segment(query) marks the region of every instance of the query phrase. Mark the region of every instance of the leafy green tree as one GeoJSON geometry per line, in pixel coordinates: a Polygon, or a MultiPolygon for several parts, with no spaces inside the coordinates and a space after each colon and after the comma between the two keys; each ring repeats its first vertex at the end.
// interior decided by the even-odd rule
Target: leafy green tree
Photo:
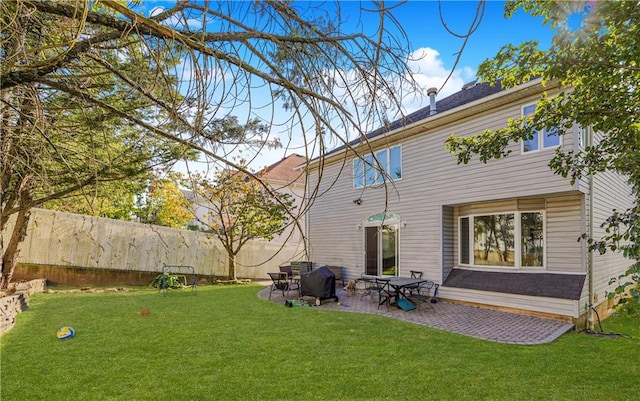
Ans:
{"type": "Polygon", "coordinates": [[[625,211],[618,211],[605,222],[607,234],[602,238],[586,238],[591,248],[600,252],[619,251],[635,262],[626,275],[615,279],[620,281],[619,292],[627,295],[619,302],[631,312],[638,313],[638,292],[640,265],[640,113],[640,45],[640,7],[634,1],[579,1],[571,2],[512,0],[505,4],[505,17],[511,17],[519,8],[535,17],[540,17],[545,25],[557,32],[549,49],[540,50],[536,41],[504,46],[494,58],[484,61],[480,66],[478,74],[482,80],[489,82],[499,81],[505,89],[528,81],[534,77],[541,77],[544,82],[557,82],[563,90],[557,96],[541,98],[534,115],[524,122],[524,118],[509,121],[505,128],[485,131],[472,137],[450,137],[447,142],[448,149],[457,156],[459,163],[466,163],[476,154],[482,162],[507,156],[509,151],[505,149],[508,143],[532,138],[535,131],[557,127],[560,136],[577,124],[581,127],[589,127],[598,134],[598,140],[578,152],[559,148],[550,164],[552,170],[574,182],[582,177],[607,171],[613,171],[627,177],[635,200],[633,205],[625,211]]]}
{"type": "Polygon", "coordinates": [[[280,134],[290,139],[300,135],[308,149],[306,156],[323,154],[330,147],[351,142],[347,132],[354,130],[364,133],[386,111],[398,110],[402,90],[413,94],[417,86],[411,79],[406,63],[410,48],[401,28],[381,2],[365,9],[380,20],[374,32],[352,32],[353,24],[345,26],[338,2],[318,8],[302,2],[243,2],[187,0],[161,4],[151,11],[139,1],[109,0],[78,2],[42,0],[8,0],[0,2],[0,104],[2,169],[0,173],[0,236],[2,256],[0,286],[8,285],[28,222],[30,209],[59,198],[103,191],[104,183],[141,177],[155,166],[164,167],[196,150],[205,161],[218,163],[223,168],[233,168],[259,180],[251,171],[234,163],[230,155],[240,147],[278,144],[280,134]],[[254,121],[257,115],[270,128],[254,138],[222,138],[211,135],[210,126],[231,121],[230,112],[247,111],[239,125],[254,121]],[[278,106],[287,107],[287,121],[275,120],[278,106]],[[363,106],[355,114],[350,109],[353,105],[363,106]],[[9,217],[14,218],[9,232],[9,217]]]}
{"type": "Polygon", "coordinates": [[[182,157],[192,157],[192,153],[184,145],[149,135],[148,131],[134,127],[117,114],[95,104],[102,103],[125,109],[130,117],[141,119],[162,118],[166,113],[150,102],[132,92],[111,70],[116,69],[123,74],[130,74],[137,84],[149,87],[149,91],[159,97],[175,96],[177,92],[153,85],[159,70],[166,67],[148,58],[140,45],[130,44],[125,58],[115,43],[84,54],[83,59],[67,60],[57,72],[37,74],[37,78],[19,84],[6,86],[11,74],[36,70],[64,56],[56,53],[62,43],[73,43],[81,33],[76,20],[63,16],[39,15],[24,2],[2,2],[2,38],[0,113],[1,120],[0,147],[1,151],[0,190],[1,205],[0,228],[2,241],[9,227],[9,216],[16,215],[6,248],[3,240],[0,286],[6,287],[11,279],[19,251],[19,245],[25,235],[31,208],[38,206],[60,207],[75,211],[87,211],[94,215],[111,214],[126,214],[132,199],[125,202],[120,210],[113,209],[117,204],[106,205],[102,202],[104,190],[124,191],[126,187],[122,180],[134,181],[147,175],[150,168],[171,163],[182,157]]]}
{"type": "Polygon", "coordinates": [[[142,174],[138,177],[132,177],[128,180],[120,180],[112,182],[106,182],[95,185],[85,187],[68,197],[64,197],[44,203],[42,207],[53,210],[120,220],[132,220],[136,215],[136,197],[145,190],[147,178],[146,174],[142,174]]]}
{"type": "Polygon", "coordinates": [[[174,178],[165,178],[153,180],[145,197],[141,200],[141,204],[137,211],[139,222],[157,225],[175,228],[185,228],[186,224],[192,219],[192,215],[189,201],[179,187],[174,178]]]}
{"type": "Polygon", "coordinates": [[[262,183],[241,172],[227,169],[218,171],[212,179],[208,179],[197,173],[193,174],[183,181],[183,185],[191,189],[198,200],[198,205],[207,211],[201,215],[196,216],[199,224],[206,231],[210,232],[220,240],[228,255],[228,274],[230,278],[236,279],[235,258],[247,242],[253,239],[261,239],[270,240],[283,232],[289,223],[295,208],[293,197],[289,194],[272,191],[262,183]]]}

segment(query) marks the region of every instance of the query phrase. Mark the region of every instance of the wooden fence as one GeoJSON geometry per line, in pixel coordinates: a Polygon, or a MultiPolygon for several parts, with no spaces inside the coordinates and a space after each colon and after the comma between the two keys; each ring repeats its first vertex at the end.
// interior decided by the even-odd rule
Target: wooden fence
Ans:
{"type": "MultiPolygon", "coordinates": [[[[213,276],[227,276],[228,257],[220,242],[209,234],[150,225],[40,209],[35,209],[32,214],[25,240],[22,244],[19,260],[20,265],[97,269],[125,272],[160,272],[163,265],[192,265],[198,275],[213,276]]],[[[302,244],[286,245],[259,240],[254,240],[246,245],[236,259],[236,273],[238,278],[261,279],[268,278],[267,272],[278,271],[278,266],[293,260],[302,259],[302,244]]]]}

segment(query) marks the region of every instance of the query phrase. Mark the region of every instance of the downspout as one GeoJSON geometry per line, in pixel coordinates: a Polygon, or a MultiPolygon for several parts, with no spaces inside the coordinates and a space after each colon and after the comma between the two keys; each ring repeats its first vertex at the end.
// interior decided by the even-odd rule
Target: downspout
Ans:
{"type": "MultiPolygon", "coordinates": [[[[304,232],[303,236],[304,244],[304,248],[305,260],[311,260],[309,253],[310,241],[309,237],[310,233],[310,217],[309,215],[311,211],[309,207],[304,215],[304,232]]],[[[304,195],[303,203],[309,199],[308,188],[308,184],[307,186],[309,174],[307,172],[305,180],[305,184],[304,195]]]]}
{"type": "MultiPolygon", "coordinates": [[[[589,299],[587,319],[587,330],[594,330],[593,302],[594,298],[594,290],[593,279],[594,275],[593,260],[593,249],[588,245],[587,252],[588,286],[588,293],[589,299]]],[[[588,217],[589,221],[588,233],[589,239],[593,239],[594,231],[594,186],[593,173],[589,173],[588,179],[589,213],[588,217]]],[[[588,127],[586,136],[588,143],[585,145],[591,146],[593,142],[593,132],[591,127],[588,127]]]]}

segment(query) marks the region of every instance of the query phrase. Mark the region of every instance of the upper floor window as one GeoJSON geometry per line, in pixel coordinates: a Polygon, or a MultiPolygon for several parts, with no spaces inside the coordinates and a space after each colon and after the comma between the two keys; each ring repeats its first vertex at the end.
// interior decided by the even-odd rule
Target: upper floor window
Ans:
{"type": "Polygon", "coordinates": [[[394,147],[380,150],[372,154],[365,155],[364,158],[356,158],[353,162],[353,184],[355,188],[374,185],[383,183],[385,179],[397,180],[401,178],[402,174],[402,163],[401,146],[394,147]]]}
{"type": "MultiPolygon", "coordinates": [[[[560,145],[560,137],[558,134],[558,129],[554,127],[554,128],[547,130],[548,129],[543,129],[535,133],[531,139],[522,141],[522,152],[524,153],[536,151],[546,148],[556,147],[560,145]]],[[[523,107],[522,111],[525,118],[531,116],[535,113],[536,105],[534,104],[523,107]]]]}

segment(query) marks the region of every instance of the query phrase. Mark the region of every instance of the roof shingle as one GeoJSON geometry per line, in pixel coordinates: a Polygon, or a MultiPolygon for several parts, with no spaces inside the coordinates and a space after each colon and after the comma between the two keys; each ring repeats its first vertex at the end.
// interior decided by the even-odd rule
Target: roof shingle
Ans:
{"type": "Polygon", "coordinates": [[[453,269],[444,282],[444,286],[505,293],[576,300],[580,299],[586,275],[545,273],[519,273],[497,272],[475,271],[459,269],[453,269]]]}
{"type": "MultiPolygon", "coordinates": [[[[369,140],[388,133],[408,125],[436,116],[440,113],[450,110],[489,96],[499,92],[503,90],[499,82],[492,86],[488,83],[481,83],[467,86],[460,91],[436,102],[437,113],[434,115],[430,115],[430,106],[425,107],[375,130],[368,133],[365,137],[369,140]]],[[[356,146],[360,141],[360,137],[349,142],[349,146],[356,146]]],[[[327,153],[330,154],[335,153],[346,148],[341,146],[327,153]]]]}

